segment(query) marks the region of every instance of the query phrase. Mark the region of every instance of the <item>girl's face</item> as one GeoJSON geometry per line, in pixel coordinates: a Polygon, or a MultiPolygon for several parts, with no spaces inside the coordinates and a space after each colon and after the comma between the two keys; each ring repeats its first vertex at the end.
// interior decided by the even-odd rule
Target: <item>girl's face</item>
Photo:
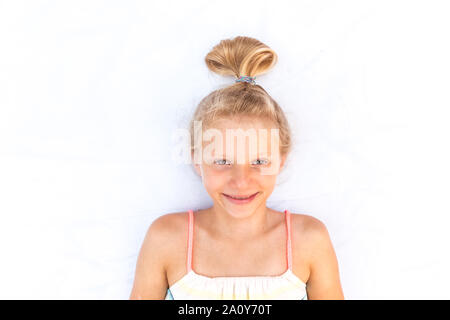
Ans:
{"type": "Polygon", "coordinates": [[[201,177],[206,190],[213,200],[215,207],[219,207],[235,217],[245,217],[252,214],[257,208],[266,206],[266,201],[274,189],[277,176],[284,164],[286,157],[280,155],[278,134],[270,130],[277,128],[271,121],[262,119],[253,119],[246,117],[220,119],[203,130],[202,158],[201,163],[193,165],[201,177]]]}

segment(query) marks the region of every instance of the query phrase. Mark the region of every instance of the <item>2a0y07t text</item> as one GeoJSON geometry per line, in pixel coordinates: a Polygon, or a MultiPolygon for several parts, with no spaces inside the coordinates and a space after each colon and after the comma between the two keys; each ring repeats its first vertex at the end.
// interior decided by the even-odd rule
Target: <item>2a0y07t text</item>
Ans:
{"type": "Polygon", "coordinates": [[[257,305],[259,304],[251,305],[233,305],[235,304],[229,305],[223,304],[221,309],[211,307],[201,306],[190,306],[187,304],[183,307],[179,307],[178,314],[181,315],[203,315],[209,317],[213,313],[219,313],[225,315],[240,315],[261,314],[270,315],[270,309],[272,305],[257,305]]]}

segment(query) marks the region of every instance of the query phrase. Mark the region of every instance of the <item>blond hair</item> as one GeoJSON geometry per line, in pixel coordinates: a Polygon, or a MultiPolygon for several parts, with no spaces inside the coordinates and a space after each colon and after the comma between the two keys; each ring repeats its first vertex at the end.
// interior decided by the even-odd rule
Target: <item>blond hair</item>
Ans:
{"type": "MultiPolygon", "coordinates": [[[[213,91],[201,100],[194,113],[189,126],[191,137],[191,153],[194,153],[194,121],[201,121],[203,129],[218,119],[245,116],[271,120],[279,130],[280,144],[280,155],[286,155],[290,152],[292,143],[291,132],[286,116],[276,101],[259,85],[246,82],[236,82],[226,87],[213,91]]],[[[220,41],[205,57],[206,64],[211,71],[221,75],[231,75],[237,78],[244,76],[256,77],[269,71],[277,62],[277,54],[268,46],[256,39],[248,37],[238,36],[237,37],[220,41]]]]}

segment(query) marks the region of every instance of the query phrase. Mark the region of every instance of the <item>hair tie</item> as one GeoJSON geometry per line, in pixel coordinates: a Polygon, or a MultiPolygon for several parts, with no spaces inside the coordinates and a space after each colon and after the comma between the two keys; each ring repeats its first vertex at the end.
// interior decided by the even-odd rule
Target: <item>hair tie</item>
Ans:
{"type": "Polygon", "coordinates": [[[254,84],[256,84],[255,79],[257,78],[255,77],[245,76],[241,76],[241,77],[235,80],[235,82],[246,82],[254,84]]]}

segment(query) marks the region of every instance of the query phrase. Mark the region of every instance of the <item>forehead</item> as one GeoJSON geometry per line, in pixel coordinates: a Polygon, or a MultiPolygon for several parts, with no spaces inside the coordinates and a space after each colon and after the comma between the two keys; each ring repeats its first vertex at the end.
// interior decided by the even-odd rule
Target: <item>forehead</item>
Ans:
{"type": "Polygon", "coordinates": [[[262,118],[254,118],[247,116],[236,116],[232,117],[222,118],[216,120],[207,127],[212,128],[220,130],[224,132],[228,129],[240,129],[244,130],[253,129],[257,130],[260,129],[266,129],[270,131],[271,128],[276,129],[277,127],[274,122],[268,119],[262,118]]]}
{"type": "Polygon", "coordinates": [[[234,117],[217,120],[213,123],[207,126],[205,133],[211,133],[203,135],[203,145],[206,146],[205,153],[216,156],[226,154],[231,157],[235,156],[240,157],[249,152],[252,155],[257,154],[270,156],[271,155],[276,155],[279,145],[274,139],[279,139],[278,135],[272,132],[273,129],[278,129],[272,121],[264,119],[258,119],[247,117],[234,117]]]}

